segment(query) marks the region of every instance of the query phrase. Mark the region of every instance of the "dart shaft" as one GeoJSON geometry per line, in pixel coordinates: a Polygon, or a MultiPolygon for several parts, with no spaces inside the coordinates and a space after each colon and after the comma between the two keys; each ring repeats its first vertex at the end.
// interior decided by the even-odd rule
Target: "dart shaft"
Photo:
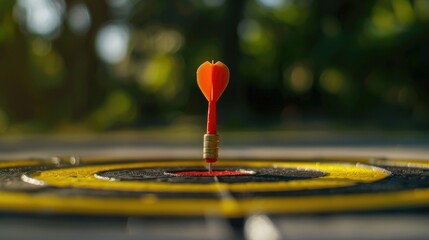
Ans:
{"type": "Polygon", "coordinates": [[[216,102],[214,101],[209,101],[208,104],[207,124],[207,134],[216,134],[217,132],[217,121],[216,106],[216,102]]]}

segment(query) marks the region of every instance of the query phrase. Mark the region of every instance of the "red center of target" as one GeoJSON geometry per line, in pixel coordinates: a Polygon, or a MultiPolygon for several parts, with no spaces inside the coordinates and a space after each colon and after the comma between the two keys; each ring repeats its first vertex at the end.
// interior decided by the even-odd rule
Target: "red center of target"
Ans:
{"type": "Polygon", "coordinates": [[[210,173],[209,171],[187,170],[185,171],[176,171],[172,173],[178,176],[200,177],[206,177],[225,176],[232,176],[247,175],[252,174],[252,172],[241,170],[214,170],[210,173]]]}

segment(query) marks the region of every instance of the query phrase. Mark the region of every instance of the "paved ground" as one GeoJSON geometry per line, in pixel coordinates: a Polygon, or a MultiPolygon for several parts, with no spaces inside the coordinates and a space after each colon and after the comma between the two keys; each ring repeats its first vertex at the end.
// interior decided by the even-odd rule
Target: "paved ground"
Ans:
{"type": "MultiPolygon", "coordinates": [[[[308,131],[306,132],[260,132],[226,133],[221,135],[221,157],[234,158],[260,158],[309,157],[356,156],[373,157],[429,159],[429,134],[413,132],[395,132],[383,133],[361,132],[326,132],[308,131]]],[[[60,155],[94,156],[145,157],[155,157],[160,158],[164,157],[197,158],[201,156],[202,135],[196,132],[186,133],[166,133],[141,132],[137,133],[116,133],[96,135],[70,135],[66,136],[50,135],[24,136],[6,136],[0,139],[0,159],[37,157],[41,158],[60,155]]]]}

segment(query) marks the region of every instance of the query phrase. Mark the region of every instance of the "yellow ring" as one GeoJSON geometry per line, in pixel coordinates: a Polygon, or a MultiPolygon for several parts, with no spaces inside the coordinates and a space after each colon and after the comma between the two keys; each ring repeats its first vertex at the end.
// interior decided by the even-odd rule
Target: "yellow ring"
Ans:
{"type": "MultiPolygon", "coordinates": [[[[146,195],[140,198],[109,198],[78,196],[58,196],[46,194],[35,195],[28,193],[0,192],[0,208],[17,211],[32,212],[53,212],[77,214],[132,215],[185,215],[220,214],[231,217],[243,216],[254,213],[312,213],[344,211],[382,209],[396,207],[422,205],[426,206],[429,201],[429,188],[424,189],[416,189],[386,193],[349,194],[322,196],[303,196],[256,198],[248,199],[197,199],[159,199],[152,195],[146,195]]],[[[307,166],[308,162],[292,163],[301,166],[307,166]]],[[[310,163],[313,167],[317,165],[325,165],[325,163],[310,163]]],[[[284,163],[279,161],[278,165],[285,166],[289,164],[280,165],[284,163]]],[[[119,170],[121,164],[114,164],[119,170]]],[[[419,163],[427,167],[429,163],[419,163]]],[[[222,186],[218,186],[218,191],[222,190],[222,186]]],[[[336,163],[331,166],[341,166],[336,163]]],[[[346,174],[346,178],[351,175],[346,174]]]]}
{"type": "Polygon", "coordinates": [[[325,163],[274,162],[260,161],[224,161],[215,165],[219,167],[271,167],[298,168],[324,172],[329,174],[322,177],[299,180],[271,182],[231,183],[171,183],[151,181],[108,181],[105,179],[94,177],[99,172],[123,169],[185,167],[202,167],[201,162],[193,161],[175,161],[173,162],[143,162],[123,164],[112,164],[48,170],[38,172],[32,175],[32,182],[38,182],[43,183],[49,186],[64,187],[72,187],[98,189],[108,190],[131,191],[170,192],[218,192],[220,188],[230,191],[284,191],[314,189],[351,186],[360,183],[366,183],[380,180],[389,176],[389,172],[380,168],[365,165],[347,164],[325,163]]]}

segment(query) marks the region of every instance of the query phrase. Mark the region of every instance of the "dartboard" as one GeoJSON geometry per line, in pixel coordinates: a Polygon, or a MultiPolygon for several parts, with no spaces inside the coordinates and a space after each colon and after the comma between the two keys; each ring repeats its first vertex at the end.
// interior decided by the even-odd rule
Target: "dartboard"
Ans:
{"type": "Polygon", "coordinates": [[[203,161],[196,159],[141,159],[57,157],[49,159],[37,159],[6,161],[0,162],[0,210],[6,212],[49,213],[86,215],[153,216],[200,216],[211,214],[233,217],[240,217],[258,213],[277,214],[299,214],[382,211],[396,209],[427,208],[429,204],[429,163],[425,161],[352,158],[295,159],[223,159],[215,164],[215,170],[224,174],[208,174],[203,161]]]}

